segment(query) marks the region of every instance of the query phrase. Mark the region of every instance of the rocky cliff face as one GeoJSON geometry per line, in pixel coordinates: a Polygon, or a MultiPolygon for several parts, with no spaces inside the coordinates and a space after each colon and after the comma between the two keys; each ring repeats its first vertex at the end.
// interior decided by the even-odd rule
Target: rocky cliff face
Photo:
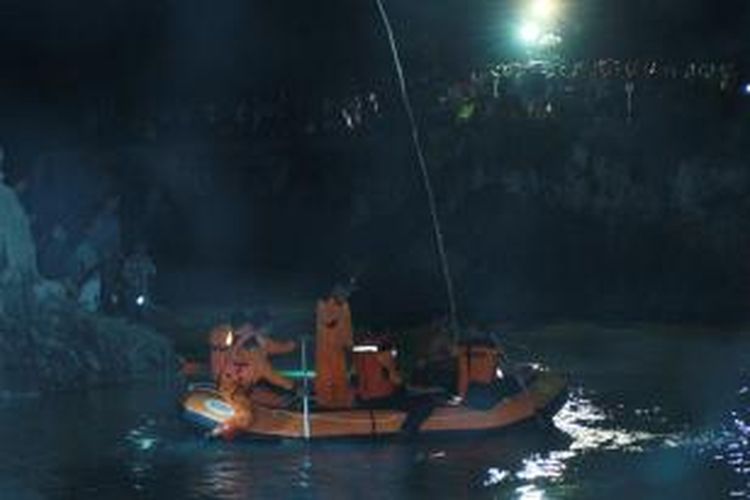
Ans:
{"type": "Polygon", "coordinates": [[[0,395],[6,395],[64,389],[82,388],[97,384],[122,382],[141,377],[172,373],[176,366],[171,346],[166,340],[147,328],[81,311],[76,303],[66,298],[61,285],[44,279],[38,274],[36,262],[36,248],[26,213],[14,191],[0,181],[0,395]]]}
{"type": "MultiPolygon", "coordinates": [[[[750,150],[738,139],[746,126],[737,121],[712,121],[710,130],[700,120],[668,119],[630,123],[615,119],[579,121],[558,119],[478,121],[463,127],[436,127],[427,130],[431,162],[437,187],[438,203],[464,313],[470,318],[525,317],[529,318],[568,317],[645,318],[668,320],[717,320],[744,317],[750,290],[748,252],[750,248],[750,150]]],[[[374,271],[388,269],[392,280],[408,275],[407,284],[422,279],[411,293],[421,297],[440,284],[427,276],[437,271],[432,247],[428,228],[424,196],[418,189],[405,190],[396,183],[390,187],[390,202],[379,203],[390,212],[387,222],[373,210],[368,218],[358,214],[352,218],[353,227],[361,224],[361,234],[377,234],[399,252],[375,258],[368,267],[374,271]],[[386,234],[401,236],[386,240],[386,234]]],[[[398,309],[400,299],[393,298],[388,308],[398,309]]],[[[431,303],[441,298],[429,292],[431,303]]],[[[411,182],[419,183],[415,172],[411,182]]]]}
{"type": "Polygon", "coordinates": [[[120,383],[171,375],[177,368],[171,343],[149,328],[129,323],[118,319],[106,318],[70,310],[60,311],[49,311],[38,315],[30,321],[18,322],[6,319],[0,325],[0,395],[33,394],[47,391],[80,389],[98,385],[120,383]]]}
{"type": "Polygon", "coordinates": [[[0,165],[0,315],[11,313],[13,309],[21,308],[24,301],[28,300],[34,283],[39,279],[36,263],[36,251],[30,228],[29,220],[15,192],[9,187],[3,183],[2,165],[0,165]]]}
{"type": "MultiPolygon", "coordinates": [[[[714,98],[659,92],[638,102],[632,121],[617,113],[597,112],[595,103],[559,113],[496,112],[480,103],[471,117],[455,120],[451,111],[418,103],[417,108],[464,319],[579,317],[708,320],[744,317],[749,290],[750,177],[747,106],[725,107],[714,98]]],[[[96,170],[105,163],[123,194],[123,226],[150,242],[162,270],[171,265],[176,273],[226,264],[228,279],[256,283],[262,276],[292,287],[306,286],[310,293],[322,294],[343,275],[359,275],[360,316],[376,324],[381,317],[392,323],[408,318],[421,321],[446,310],[425,196],[403,118],[394,104],[390,113],[358,128],[307,133],[281,138],[249,137],[238,140],[130,145],[111,149],[83,169],[96,170]]],[[[232,287],[229,282],[208,293],[214,295],[232,287]]]]}

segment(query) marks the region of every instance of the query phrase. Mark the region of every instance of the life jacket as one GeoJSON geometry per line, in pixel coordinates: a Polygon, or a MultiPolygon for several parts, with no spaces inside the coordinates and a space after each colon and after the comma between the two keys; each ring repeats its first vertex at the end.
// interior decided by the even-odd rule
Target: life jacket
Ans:
{"type": "Polygon", "coordinates": [[[403,384],[396,365],[395,351],[374,344],[365,346],[355,346],[353,354],[353,361],[358,379],[357,395],[359,399],[365,401],[390,397],[396,393],[403,384]],[[367,347],[367,349],[358,349],[358,347],[367,347]]]}
{"type": "Polygon", "coordinates": [[[267,358],[261,350],[257,349],[240,349],[233,352],[231,362],[224,373],[242,387],[248,388],[254,386],[262,379],[267,378],[267,374],[272,371],[267,358]]]}
{"type": "Polygon", "coordinates": [[[491,384],[497,377],[497,370],[501,354],[500,350],[496,346],[482,345],[469,345],[460,346],[457,351],[458,356],[458,393],[461,397],[465,397],[469,384],[473,383],[480,384],[491,384]]]}
{"type": "MultiPolygon", "coordinates": [[[[257,384],[261,379],[288,389],[293,386],[292,382],[285,379],[273,371],[267,357],[266,347],[273,352],[288,352],[294,348],[294,344],[288,345],[276,342],[265,338],[261,339],[253,337],[245,340],[240,335],[241,331],[235,331],[227,325],[223,325],[214,329],[210,335],[211,355],[211,369],[213,377],[217,384],[227,387],[233,384],[237,386],[247,388],[257,384]]],[[[245,331],[243,335],[249,333],[245,331]]]]}

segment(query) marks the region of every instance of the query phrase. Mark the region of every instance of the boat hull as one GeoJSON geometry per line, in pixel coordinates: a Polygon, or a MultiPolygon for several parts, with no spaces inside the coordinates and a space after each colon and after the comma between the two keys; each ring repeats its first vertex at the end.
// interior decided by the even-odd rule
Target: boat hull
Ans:
{"type": "MultiPolygon", "coordinates": [[[[524,390],[504,399],[488,410],[473,409],[462,405],[454,406],[437,406],[419,426],[419,433],[444,433],[488,431],[505,428],[530,419],[551,417],[558,411],[566,396],[566,382],[562,377],[550,372],[539,372],[524,390]]],[[[394,435],[402,433],[409,414],[405,411],[397,409],[356,409],[315,411],[309,413],[310,439],[353,437],[373,437],[394,435]]],[[[253,423],[240,431],[250,435],[281,438],[305,439],[305,418],[302,411],[256,405],[253,409],[253,423]]],[[[204,387],[189,392],[182,403],[187,418],[199,425],[211,429],[231,419],[237,411],[215,391],[204,387]]]]}

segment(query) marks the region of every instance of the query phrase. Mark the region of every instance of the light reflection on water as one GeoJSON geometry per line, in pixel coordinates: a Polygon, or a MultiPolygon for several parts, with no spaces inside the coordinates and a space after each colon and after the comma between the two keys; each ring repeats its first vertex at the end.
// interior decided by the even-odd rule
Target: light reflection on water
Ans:
{"type": "Polygon", "coordinates": [[[722,467],[730,475],[729,482],[732,485],[728,495],[733,498],[750,498],[750,393],[747,386],[743,386],[738,392],[738,403],[735,409],[730,411],[726,422],[718,429],[705,432],[694,439],[693,444],[702,456],[706,457],[722,467]]]}
{"type": "Polygon", "coordinates": [[[540,500],[545,498],[545,491],[532,484],[517,487],[515,492],[518,496],[519,500],[540,500]]]}
{"type": "MultiPolygon", "coordinates": [[[[647,447],[661,444],[666,445],[671,445],[681,438],[678,433],[659,433],[614,426],[613,417],[609,415],[601,408],[597,406],[585,395],[583,390],[579,390],[571,394],[570,399],[559,413],[553,420],[555,425],[574,439],[569,451],[576,453],[573,456],[583,452],[599,450],[615,450],[627,452],[642,452],[647,447]]],[[[646,424],[651,419],[651,415],[660,413],[658,407],[648,409],[636,409],[632,412],[646,424]]]]}
{"type": "MultiPolygon", "coordinates": [[[[553,450],[543,453],[534,453],[524,459],[514,472],[493,467],[488,468],[483,486],[492,488],[506,482],[515,485],[514,495],[521,500],[543,498],[549,487],[566,481],[566,471],[575,465],[572,463],[583,455],[597,452],[614,451],[625,453],[639,453],[661,446],[674,446],[682,438],[676,433],[659,433],[642,430],[633,430],[615,426],[612,417],[603,409],[597,406],[582,388],[572,390],[569,399],[560,411],[553,419],[554,426],[572,438],[566,449],[553,450]]],[[[648,409],[637,409],[632,412],[636,415],[645,419],[661,412],[659,407],[648,409]]]]}
{"type": "Polygon", "coordinates": [[[130,479],[133,489],[138,492],[143,492],[155,472],[153,460],[153,454],[155,453],[160,442],[158,431],[155,427],[156,422],[152,419],[146,419],[127,433],[125,440],[127,445],[132,453],[132,457],[130,460],[130,479]]]}

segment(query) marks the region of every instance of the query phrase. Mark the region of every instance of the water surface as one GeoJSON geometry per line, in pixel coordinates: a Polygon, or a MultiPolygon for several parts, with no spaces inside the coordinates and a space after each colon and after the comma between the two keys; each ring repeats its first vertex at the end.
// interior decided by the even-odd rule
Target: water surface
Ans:
{"type": "Polygon", "coordinates": [[[750,366],[750,336],[693,335],[687,332],[656,333],[647,329],[611,329],[588,327],[505,336],[517,360],[533,358],[570,374],[572,396],[549,429],[532,422],[512,431],[432,440],[318,443],[310,446],[292,441],[222,443],[206,440],[181,420],[176,403],[179,385],[170,381],[70,394],[0,401],[0,490],[4,499],[71,498],[203,498],[207,499],[284,498],[319,499],[434,498],[750,498],[750,379],[745,369],[750,366]]]}

